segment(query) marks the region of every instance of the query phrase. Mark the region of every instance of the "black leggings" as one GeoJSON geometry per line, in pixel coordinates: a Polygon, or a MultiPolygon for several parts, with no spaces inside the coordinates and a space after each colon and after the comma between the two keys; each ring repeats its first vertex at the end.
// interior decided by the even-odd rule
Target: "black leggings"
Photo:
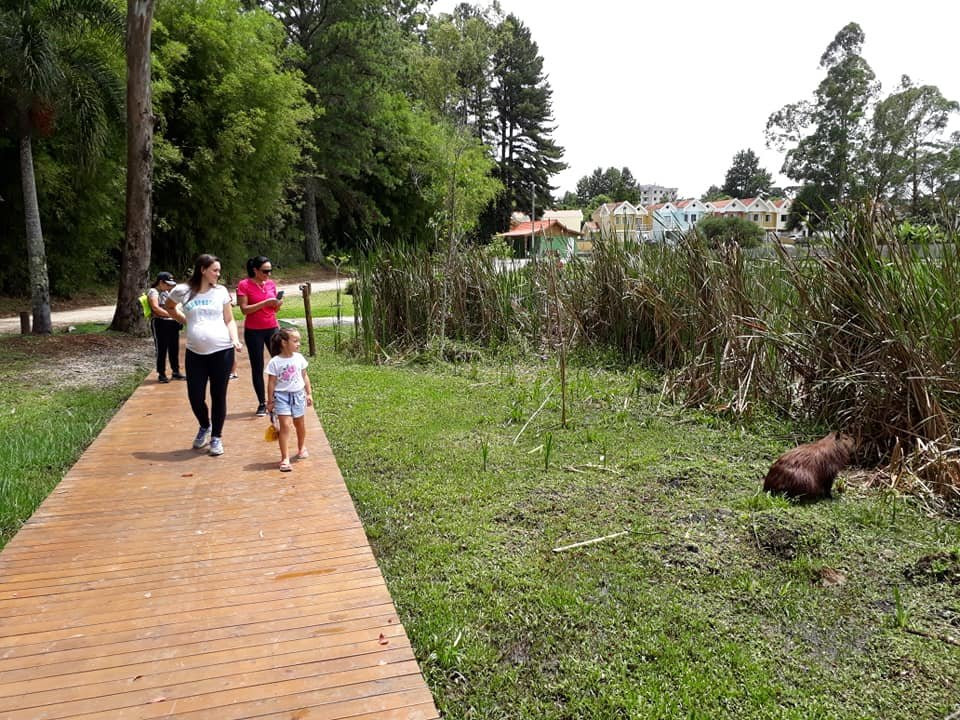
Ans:
{"type": "Polygon", "coordinates": [[[220,437],[226,417],[226,399],[229,377],[234,361],[235,349],[231,348],[205,355],[197,354],[187,349],[185,354],[188,396],[192,410],[200,426],[211,429],[212,437],[220,437]],[[210,388],[211,407],[209,411],[206,401],[206,389],[208,381],[210,388]]]}
{"type": "Polygon", "coordinates": [[[165,375],[166,371],[167,358],[169,358],[169,363],[172,373],[179,373],[179,338],[180,324],[173,320],[158,318],[154,317],[151,322],[155,347],[157,372],[161,376],[165,375]]]}
{"type": "Polygon", "coordinates": [[[264,358],[263,351],[265,346],[272,357],[269,340],[280,329],[277,327],[268,329],[244,329],[244,342],[247,347],[254,389],[260,404],[265,404],[264,367],[264,358]]]}

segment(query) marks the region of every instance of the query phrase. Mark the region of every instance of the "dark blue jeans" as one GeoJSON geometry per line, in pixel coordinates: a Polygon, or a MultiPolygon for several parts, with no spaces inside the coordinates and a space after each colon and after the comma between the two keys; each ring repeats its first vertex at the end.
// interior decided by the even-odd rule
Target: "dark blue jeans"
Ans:
{"type": "Polygon", "coordinates": [[[269,351],[269,340],[280,329],[276,327],[267,329],[244,329],[244,342],[247,348],[252,375],[253,386],[258,399],[258,403],[265,404],[264,363],[264,346],[269,351]]]}
{"type": "Polygon", "coordinates": [[[200,426],[211,428],[212,437],[221,437],[227,411],[226,400],[229,377],[234,361],[235,349],[231,348],[206,355],[199,355],[187,349],[185,353],[188,398],[193,412],[200,426]],[[210,389],[210,409],[207,405],[206,394],[208,382],[210,389]]]}

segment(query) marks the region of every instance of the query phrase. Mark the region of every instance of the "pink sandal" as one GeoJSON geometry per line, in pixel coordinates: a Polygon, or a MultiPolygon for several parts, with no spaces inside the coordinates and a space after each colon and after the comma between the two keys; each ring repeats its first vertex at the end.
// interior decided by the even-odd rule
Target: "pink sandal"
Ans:
{"type": "Polygon", "coordinates": [[[279,465],[279,470],[282,472],[288,472],[292,471],[292,466],[288,460],[282,460],[279,465]]]}

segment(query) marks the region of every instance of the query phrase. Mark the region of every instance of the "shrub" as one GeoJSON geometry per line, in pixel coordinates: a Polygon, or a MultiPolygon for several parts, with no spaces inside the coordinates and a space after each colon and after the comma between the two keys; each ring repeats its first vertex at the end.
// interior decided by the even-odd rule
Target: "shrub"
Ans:
{"type": "Polygon", "coordinates": [[[755,223],[740,217],[708,215],[697,224],[697,229],[706,239],[711,246],[716,247],[724,244],[735,243],[742,248],[749,248],[759,246],[764,236],[764,230],[755,223]]]}

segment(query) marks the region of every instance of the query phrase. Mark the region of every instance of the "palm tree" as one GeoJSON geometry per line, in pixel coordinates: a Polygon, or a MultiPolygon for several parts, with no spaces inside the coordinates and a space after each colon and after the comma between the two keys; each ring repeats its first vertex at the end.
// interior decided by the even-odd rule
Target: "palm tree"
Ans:
{"type": "Polygon", "coordinates": [[[83,161],[92,162],[104,145],[111,113],[118,113],[123,104],[122,83],[104,56],[104,39],[119,40],[123,38],[124,16],[110,0],[7,0],[0,9],[0,104],[15,111],[14,131],[18,140],[34,333],[51,333],[49,281],[36,187],[32,144],[34,136],[52,133],[57,115],[68,114],[77,129],[76,145],[83,161]]]}

